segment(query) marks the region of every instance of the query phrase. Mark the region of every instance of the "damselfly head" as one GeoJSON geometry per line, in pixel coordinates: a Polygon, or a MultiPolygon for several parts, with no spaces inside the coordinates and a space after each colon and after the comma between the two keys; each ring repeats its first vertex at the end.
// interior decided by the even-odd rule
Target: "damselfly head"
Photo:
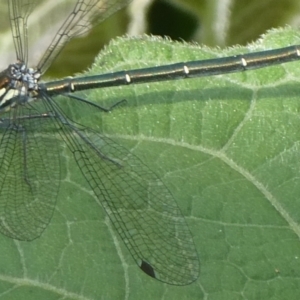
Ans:
{"type": "Polygon", "coordinates": [[[9,84],[11,88],[17,89],[21,87],[25,87],[28,91],[37,90],[38,90],[38,81],[41,75],[38,71],[31,68],[27,68],[27,67],[24,63],[18,62],[19,63],[12,64],[8,67],[7,71],[7,75],[10,79],[10,80],[9,84]]]}
{"type": "Polygon", "coordinates": [[[9,110],[10,108],[22,103],[27,102],[36,97],[39,88],[38,83],[39,79],[41,75],[39,71],[31,68],[27,68],[25,64],[21,62],[17,62],[17,63],[9,65],[8,68],[1,72],[0,73],[0,110],[1,112],[9,110]],[[24,101],[25,98],[28,101],[24,101]]]}

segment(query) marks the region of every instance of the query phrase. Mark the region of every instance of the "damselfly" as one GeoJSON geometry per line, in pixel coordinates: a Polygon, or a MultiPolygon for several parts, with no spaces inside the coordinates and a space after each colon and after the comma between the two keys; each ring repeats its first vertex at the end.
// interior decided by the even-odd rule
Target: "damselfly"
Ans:
{"type": "Polygon", "coordinates": [[[292,46],[284,48],[229,57],[184,63],[84,77],[63,79],[44,83],[40,82],[40,78],[68,41],[73,38],[88,31],[90,22],[100,22],[117,10],[130,2],[130,0],[77,0],[72,11],[68,16],[35,69],[28,68],[27,29],[26,25],[29,16],[39,1],[32,0],[8,0],[10,22],[18,61],[0,73],[0,110],[2,114],[0,124],[1,139],[0,150],[0,231],[8,237],[19,240],[30,241],[39,237],[48,225],[53,215],[60,183],[60,157],[58,149],[59,140],[63,140],[67,145],[83,175],[139,267],[147,274],[159,280],[170,284],[181,285],[190,283],[197,279],[199,272],[199,261],[191,234],[184,218],[171,193],[159,177],[136,156],[120,145],[96,130],[78,123],[71,118],[66,111],[62,102],[81,107],[83,111],[99,112],[104,109],[96,104],[72,94],[77,91],[98,88],[166,80],[214,75],[264,67],[299,59],[300,55],[300,46],[292,46]]]}

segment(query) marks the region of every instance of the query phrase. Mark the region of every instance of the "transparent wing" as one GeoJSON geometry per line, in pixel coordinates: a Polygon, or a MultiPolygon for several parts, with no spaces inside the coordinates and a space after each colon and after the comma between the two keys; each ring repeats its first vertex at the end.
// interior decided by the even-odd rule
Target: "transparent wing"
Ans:
{"type": "Polygon", "coordinates": [[[61,118],[60,132],[63,139],[67,144],[73,155],[79,168],[97,197],[99,203],[104,208],[112,223],[138,265],[145,273],[161,281],[176,285],[183,285],[193,282],[199,275],[199,261],[192,237],[184,217],[170,192],[157,175],[153,172],[137,157],[129,151],[109,138],[90,128],[84,127],[67,120],[60,108],[49,98],[49,103],[54,103],[56,112],[61,118]]]}
{"type": "Polygon", "coordinates": [[[54,135],[54,127],[55,123],[50,118],[34,117],[40,114],[40,110],[34,109],[43,103],[36,103],[35,107],[27,105],[21,105],[4,115],[0,123],[0,231],[7,236],[14,239],[30,241],[40,236],[51,220],[56,202],[60,180],[60,167],[58,146],[58,142],[54,135]]]}
{"type": "Polygon", "coordinates": [[[28,59],[28,42],[27,21],[28,17],[35,7],[37,1],[33,0],[7,0],[9,11],[10,21],[13,40],[17,57],[17,60],[27,63],[28,59]]]}
{"type": "MultiPolygon", "coordinates": [[[[44,54],[37,67],[42,73],[44,73],[66,44],[73,38],[86,33],[90,30],[92,26],[103,21],[116,11],[127,5],[131,0],[74,0],[74,5],[72,9],[58,31],[44,54]]],[[[7,0],[9,12],[11,27],[17,59],[27,64],[28,60],[28,17],[39,3],[37,0],[7,0]]]]}
{"type": "Polygon", "coordinates": [[[91,26],[101,22],[107,18],[116,11],[121,8],[128,4],[132,0],[77,0],[74,7],[56,34],[50,45],[43,56],[39,63],[37,67],[43,74],[52,62],[60,52],[65,45],[73,38],[81,35],[86,33],[90,30],[91,26]]]}

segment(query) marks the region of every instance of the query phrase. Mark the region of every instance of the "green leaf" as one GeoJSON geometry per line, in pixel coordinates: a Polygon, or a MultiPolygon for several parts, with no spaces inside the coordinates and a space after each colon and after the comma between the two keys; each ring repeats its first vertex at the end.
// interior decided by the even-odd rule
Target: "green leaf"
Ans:
{"type": "MultiPolygon", "coordinates": [[[[103,106],[107,107],[123,99],[127,99],[127,104],[116,108],[110,113],[98,113],[91,116],[82,115],[81,111],[72,112],[78,121],[96,128],[133,152],[158,175],[170,189],[186,218],[198,249],[201,268],[200,278],[190,286],[179,287],[163,284],[143,274],[135,264],[85,182],[66,147],[62,147],[62,183],[57,205],[52,221],[41,237],[31,242],[18,242],[0,235],[1,252],[0,269],[0,293],[3,299],[224,299],[299,299],[300,252],[299,235],[300,188],[299,115],[299,61],[283,65],[242,73],[168,82],[133,85],[84,92],[80,95],[103,106]]],[[[245,47],[237,47],[222,51],[154,38],[131,38],[114,40],[100,55],[86,75],[159,65],[182,61],[220,57],[286,46],[300,42],[298,33],[288,28],[280,30],[273,30],[256,43],[245,47]]]]}

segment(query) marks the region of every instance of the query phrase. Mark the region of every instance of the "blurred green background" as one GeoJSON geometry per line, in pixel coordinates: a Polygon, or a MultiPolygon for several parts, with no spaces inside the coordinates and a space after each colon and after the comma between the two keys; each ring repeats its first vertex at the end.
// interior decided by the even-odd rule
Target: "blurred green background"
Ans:
{"type": "MultiPolygon", "coordinates": [[[[97,26],[86,36],[73,40],[64,50],[47,73],[47,77],[59,77],[71,75],[86,70],[92,63],[98,52],[114,37],[126,34],[135,35],[144,33],[165,36],[177,40],[194,41],[201,44],[224,47],[239,44],[244,45],[255,40],[270,28],[281,27],[287,24],[297,28],[299,23],[300,4],[299,0],[173,0],[132,0],[130,5],[121,10],[97,26]]],[[[48,29],[65,17],[62,5],[71,7],[77,1],[73,0],[63,0],[58,3],[50,0],[37,1],[36,13],[31,17],[33,30],[29,33],[44,36],[43,30],[48,29]],[[46,23],[44,27],[39,25],[42,21],[46,23]]],[[[4,51],[10,52],[13,48],[7,15],[7,0],[0,0],[0,6],[1,16],[0,20],[1,34],[0,54],[4,51]]]]}
{"type": "Polygon", "coordinates": [[[53,66],[49,73],[53,76],[63,76],[86,69],[103,46],[108,43],[110,39],[123,34],[135,35],[144,33],[169,37],[175,40],[183,40],[207,45],[224,47],[239,44],[244,45],[258,38],[269,29],[284,26],[288,24],[297,28],[300,18],[300,2],[296,0],[238,0],[232,1],[218,0],[133,0],[130,6],[122,10],[93,29],[89,35],[70,44],[53,66]],[[68,62],[68,70],[61,73],[60,65],[64,62],[68,62]],[[131,30],[132,26],[139,30],[131,30]],[[80,53],[85,53],[83,57],[80,53]]]}

